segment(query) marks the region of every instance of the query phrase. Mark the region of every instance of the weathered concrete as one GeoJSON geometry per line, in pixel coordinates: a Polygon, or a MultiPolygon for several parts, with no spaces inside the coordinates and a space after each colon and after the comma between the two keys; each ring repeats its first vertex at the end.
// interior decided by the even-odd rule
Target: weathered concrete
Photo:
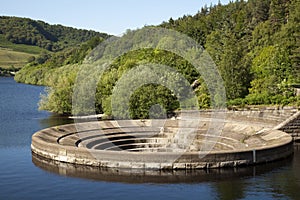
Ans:
{"type": "Polygon", "coordinates": [[[131,127],[123,127],[115,121],[109,121],[89,122],[81,124],[72,124],[56,127],[49,128],[38,132],[33,135],[31,148],[34,153],[42,157],[62,162],[93,166],[115,168],[163,169],[189,169],[234,167],[242,165],[248,165],[269,162],[287,157],[293,153],[292,138],[291,136],[279,130],[285,127],[291,127],[298,124],[299,114],[296,109],[287,109],[283,110],[273,109],[260,109],[256,110],[227,111],[222,134],[217,136],[207,134],[208,126],[211,120],[210,116],[210,112],[201,112],[201,122],[197,133],[190,144],[188,148],[182,147],[180,140],[175,134],[178,130],[178,124],[180,120],[167,120],[164,125],[164,128],[159,130],[144,128],[152,121],[130,121],[131,127]],[[211,143],[214,147],[209,151],[203,151],[203,146],[211,143]]]}
{"type": "Polygon", "coordinates": [[[243,177],[255,176],[266,173],[279,168],[286,166],[286,164],[292,162],[292,157],[290,157],[283,162],[273,162],[266,165],[261,165],[248,167],[211,169],[195,170],[158,170],[136,169],[105,168],[87,166],[85,165],[77,165],[46,159],[33,153],[32,160],[35,166],[47,171],[65,176],[76,177],[101,181],[110,182],[137,183],[157,183],[161,184],[168,183],[166,184],[175,183],[198,183],[210,181],[220,181],[227,180],[230,176],[230,180],[239,179],[243,177]]]}
{"type": "Polygon", "coordinates": [[[283,131],[289,134],[293,137],[294,140],[300,140],[300,112],[297,112],[289,118],[275,127],[275,129],[283,131]]]}

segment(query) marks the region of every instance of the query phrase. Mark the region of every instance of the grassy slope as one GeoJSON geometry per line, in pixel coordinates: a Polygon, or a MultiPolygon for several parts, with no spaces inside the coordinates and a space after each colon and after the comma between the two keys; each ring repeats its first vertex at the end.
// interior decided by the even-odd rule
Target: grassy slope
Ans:
{"type": "Polygon", "coordinates": [[[46,51],[41,48],[36,46],[25,45],[21,44],[14,44],[6,40],[3,35],[0,34],[0,67],[3,68],[8,68],[12,67],[19,68],[23,67],[26,63],[29,57],[38,55],[41,51],[46,51]]]}
{"type": "Polygon", "coordinates": [[[32,54],[21,52],[19,52],[7,49],[1,49],[0,47],[0,67],[3,68],[9,68],[13,67],[16,68],[20,68],[24,66],[27,62],[28,58],[32,56],[34,56],[37,54],[32,54]]]}

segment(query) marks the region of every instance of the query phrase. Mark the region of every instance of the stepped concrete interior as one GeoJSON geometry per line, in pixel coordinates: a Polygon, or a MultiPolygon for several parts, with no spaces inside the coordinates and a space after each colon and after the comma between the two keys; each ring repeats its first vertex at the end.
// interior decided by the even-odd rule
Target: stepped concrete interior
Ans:
{"type": "Polygon", "coordinates": [[[288,126],[293,126],[293,135],[297,134],[297,125],[300,114],[297,109],[291,108],[285,109],[269,108],[231,111],[222,111],[225,117],[220,119],[212,118],[213,111],[201,111],[198,125],[193,134],[186,134],[185,131],[189,131],[189,127],[183,127],[181,118],[164,120],[97,121],[72,124],[48,128],[35,133],[32,138],[32,149],[33,153],[46,158],[61,162],[92,166],[115,168],[164,169],[187,169],[233,167],[244,165],[250,165],[274,161],[290,156],[293,152],[293,139],[291,135],[281,130],[290,130],[288,126]],[[214,134],[212,125],[216,122],[222,123],[220,134],[214,134]]]}

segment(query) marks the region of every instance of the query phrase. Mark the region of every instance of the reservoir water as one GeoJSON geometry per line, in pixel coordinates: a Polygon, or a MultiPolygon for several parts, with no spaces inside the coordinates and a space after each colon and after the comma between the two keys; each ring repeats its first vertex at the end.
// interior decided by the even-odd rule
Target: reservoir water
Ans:
{"type": "Polygon", "coordinates": [[[86,199],[90,200],[97,199],[152,199],[236,199],[300,199],[300,147],[295,143],[295,152],[292,158],[281,161],[259,166],[234,169],[187,172],[167,172],[153,175],[130,172],[123,172],[92,169],[77,166],[59,165],[55,163],[39,161],[31,155],[30,145],[32,134],[41,129],[60,124],[70,123],[72,121],[44,111],[38,111],[38,103],[40,95],[44,91],[43,87],[20,84],[16,83],[13,79],[0,77],[0,199],[86,199]]]}

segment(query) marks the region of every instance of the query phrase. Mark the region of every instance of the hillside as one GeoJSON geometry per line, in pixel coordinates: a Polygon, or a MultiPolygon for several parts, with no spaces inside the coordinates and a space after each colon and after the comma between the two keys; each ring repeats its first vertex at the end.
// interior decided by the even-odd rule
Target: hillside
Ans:
{"type": "MultiPolygon", "coordinates": [[[[171,18],[168,22],[163,22],[160,27],[177,30],[195,39],[207,50],[215,62],[224,81],[229,106],[236,105],[240,106],[265,104],[282,105],[300,105],[300,97],[295,95],[293,85],[300,83],[300,0],[240,0],[224,5],[219,4],[214,6],[201,8],[195,16],[186,15],[176,20],[171,18]]],[[[48,95],[43,97],[40,108],[60,113],[71,114],[73,85],[76,78],[76,74],[84,58],[99,41],[81,46],[81,51],[70,51],[63,54],[55,54],[57,58],[64,57],[57,63],[57,59],[48,59],[41,63],[35,61],[19,72],[16,77],[17,81],[34,84],[39,84],[51,86],[48,95]]],[[[110,102],[113,88],[122,74],[141,63],[159,63],[174,67],[187,76],[190,84],[197,80],[199,84],[193,89],[198,98],[200,108],[209,108],[211,103],[211,97],[203,80],[198,74],[193,72],[193,66],[174,54],[156,49],[146,49],[124,55],[117,59],[103,76],[103,80],[99,81],[96,93],[96,112],[111,114],[110,102]]],[[[178,109],[178,100],[173,97],[168,89],[155,85],[146,85],[137,90],[130,99],[131,117],[136,118],[145,118],[149,117],[148,111],[152,105],[158,104],[163,105],[168,113],[178,109]]],[[[126,34],[132,34],[136,31],[130,31],[126,34]]]]}
{"type": "Polygon", "coordinates": [[[0,16],[0,75],[11,75],[11,73],[25,66],[29,62],[31,62],[47,54],[49,57],[57,52],[74,51],[73,49],[80,48],[81,44],[96,37],[103,38],[110,37],[107,34],[89,30],[85,30],[62,26],[63,25],[51,25],[42,21],[38,21],[26,18],[0,16]]]}
{"type": "Polygon", "coordinates": [[[95,37],[107,38],[109,36],[107,34],[94,31],[90,30],[86,30],[73,28],[60,25],[51,25],[45,22],[41,21],[34,20],[27,18],[0,16],[0,37],[5,38],[6,40],[15,44],[23,44],[41,47],[42,48],[54,52],[62,50],[69,47],[75,46],[92,38],[95,37]]]}
{"type": "Polygon", "coordinates": [[[25,53],[23,52],[18,52],[8,49],[2,49],[1,47],[0,52],[0,66],[3,66],[3,68],[8,68],[6,69],[13,67],[18,69],[25,65],[28,61],[28,59],[32,56],[34,56],[34,54],[25,53]]]}
{"type": "Polygon", "coordinates": [[[15,44],[11,42],[7,41],[3,35],[0,35],[0,71],[3,71],[3,75],[8,73],[4,73],[5,70],[12,71],[17,70],[23,67],[32,57],[37,56],[43,51],[43,49],[39,47],[35,46],[20,44],[15,44]]]}
{"type": "Polygon", "coordinates": [[[171,19],[167,22],[161,24],[162,27],[174,29],[178,31],[186,34],[193,38],[203,45],[213,58],[219,69],[225,82],[225,86],[227,91],[227,98],[234,104],[285,104],[289,102],[289,97],[293,102],[293,90],[290,86],[294,83],[300,83],[300,0],[250,0],[246,1],[240,0],[224,5],[219,5],[203,8],[194,16],[186,15],[176,20],[171,19]]]}

